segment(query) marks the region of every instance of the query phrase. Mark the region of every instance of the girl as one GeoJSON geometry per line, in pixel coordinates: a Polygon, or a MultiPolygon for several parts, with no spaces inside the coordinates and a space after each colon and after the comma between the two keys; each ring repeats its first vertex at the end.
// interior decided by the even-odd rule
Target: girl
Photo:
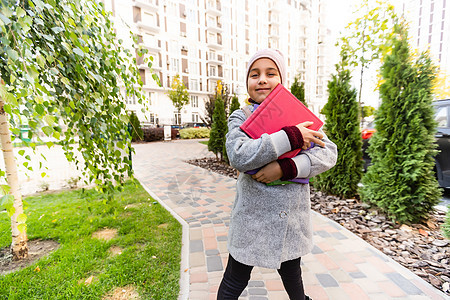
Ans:
{"type": "MultiPolygon", "coordinates": [[[[229,118],[228,123],[229,131],[226,137],[226,148],[230,164],[240,172],[237,182],[237,191],[232,213],[228,237],[229,260],[218,293],[218,299],[237,299],[248,284],[253,266],[277,269],[290,299],[311,299],[304,294],[300,263],[301,257],[312,250],[312,227],[310,213],[310,197],[309,184],[291,184],[271,186],[265,185],[279,179],[286,180],[297,178],[310,178],[333,167],[337,158],[336,145],[326,138],[323,132],[307,129],[312,123],[306,122],[293,126],[285,127],[281,130],[272,134],[264,134],[258,139],[252,139],[239,128],[246,119],[245,113],[241,110],[236,110],[229,118]],[[301,148],[305,150],[310,147],[312,141],[317,145],[293,158],[277,159],[283,154],[294,149],[301,148]],[[261,168],[255,175],[245,175],[245,171],[261,168]]],[[[261,104],[278,83],[286,83],[286,69],[283,56],[278,50],[266,49],[257,52],[249,61],[247,71],[247,88],[251,103],[261,104]]]]}

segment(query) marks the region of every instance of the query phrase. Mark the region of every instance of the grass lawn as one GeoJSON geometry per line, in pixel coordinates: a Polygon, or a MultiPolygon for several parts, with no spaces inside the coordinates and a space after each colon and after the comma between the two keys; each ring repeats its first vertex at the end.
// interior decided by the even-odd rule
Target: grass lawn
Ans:
{"type": "MultiPolygon", "coordinates": [[[[179,291],[179,279],[182,227],[160,204],[154,201],[141,186],[127,183],[123,192],[117,192],[114,200],[107,202],[94,190],[88,190],[83,193],[79,190],[33,196],[25,199],[29,239],[50,239],[60,243],[60,247],[48,256],[41,259],[31,266],[19,271],[0,277],[0,299],[101,299],[117,287],[134,286],[141,299],[176,299],[179,291]],[[106,227],[117,230],[117,237],[109,241],[105,241],[92,238],[93,233],[106,227]],[[109,250],[113,245],[122,248],[122,253],[112,257],[109,250]],[[79,282],[93,275],[94,279],[89,286],[79,282]]],[[[0,249],[11,244],[9,219],[6,213],[0,213],[0,249]]]]}
{"type": "Polygon", "coordinates": [[[199,143],[201,143],[205,145],[208,145],[208,141],[199,141],[199,143]]]}

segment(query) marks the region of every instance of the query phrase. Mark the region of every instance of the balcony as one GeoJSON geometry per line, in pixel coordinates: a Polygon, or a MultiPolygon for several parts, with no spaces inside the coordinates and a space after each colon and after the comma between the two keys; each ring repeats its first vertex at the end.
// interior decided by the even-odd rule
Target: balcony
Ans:
{"type": "Polygon", "coordinates": [[[222,25],[219,23],[215,24],[211,22],[209,22],[206,28],[209,31],[217,33],[221,33],[222,31],[222,25]]]}
{"type": "Polygon", "coordinates": [[[218,59],[219,58],[210,58],[208,59],[207,59],[206,63],[212,65],[223,65],[224,63],[223,61],[218,59]]]}
{"type": "Polygon", "coordinates": [[[221,8],[220,5],[217,5],[217,6],[211,3],[207,3],[206,12],[212,15],[217,16],[222,16],[221,8]]]}
{"type": "Polygon", "coordinates": [[[139,29],[148,31],[154,33],[159,33],[160,31],[160,30],[159,26],[147,23],[145,23],[141,21],[137,21],[136,24],[136,25],[139,29]]]}
{"type": "Polygon", "coordinates": [[[208,40],[207,45],[208,47],[216,50],[220,50],[223,49],[223,46],[220,42],[220,45],[217,41],[213,41],[209,42],[208,40]]]}
{"type": "Polygon", "coordinates": [[[134,0],[133,5],[134,6],[139,7],[142,9],[144,9],[155,12],[158,12],[159,8],[158,4],[158,0],[134,0]]]}
{"type": "Polygon", "coordinates": [[[143,41],[145,42],[140,42],[139,45],[140,46],[145,49],[146,49],[151,53],[158,53],[162,51],[161,47],[155,42],[149,42],[143,41]]]}

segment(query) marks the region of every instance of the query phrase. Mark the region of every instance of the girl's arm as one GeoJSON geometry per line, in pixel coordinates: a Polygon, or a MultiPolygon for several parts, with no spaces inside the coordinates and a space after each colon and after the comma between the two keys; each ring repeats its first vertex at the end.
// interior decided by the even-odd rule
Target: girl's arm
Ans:
{"type": "Polygon", "coordinates": [[[243,110],[235,110],[228,119],[228,132],[226,136],[226,149],[230,165],[237,169],[238,171],[243,172],[260,168],[275,160],[283,154],[297,148],[299,144],[299,136],[294,132],[288,132],[281,130],[272,134],[263,134],[259,139],[252,139],[243,131],[240,128],[246,118],[243,110]]]}

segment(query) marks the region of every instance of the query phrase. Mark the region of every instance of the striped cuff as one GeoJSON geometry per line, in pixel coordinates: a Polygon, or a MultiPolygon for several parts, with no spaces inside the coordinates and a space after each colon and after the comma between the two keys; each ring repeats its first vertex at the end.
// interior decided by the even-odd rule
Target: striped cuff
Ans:
{"type": "Polygon", "coordinates": [[[282,128],[286,133],[289,139],[291,146],[291,150],[299,149],[302,148],[304,143],[302,135],[300,131],[297,126],[287,126],[282,128]]]}
{"type": "Polygon", "coordinates": [[[295,162],[292,159],[288,158],[284,158],[282,159],[278,159],[277,161],[282,169],[283,175],[281,178],[281,180],[289,180],[295,178],[296,178],[298,172],[297,169],[295,162]]]}

